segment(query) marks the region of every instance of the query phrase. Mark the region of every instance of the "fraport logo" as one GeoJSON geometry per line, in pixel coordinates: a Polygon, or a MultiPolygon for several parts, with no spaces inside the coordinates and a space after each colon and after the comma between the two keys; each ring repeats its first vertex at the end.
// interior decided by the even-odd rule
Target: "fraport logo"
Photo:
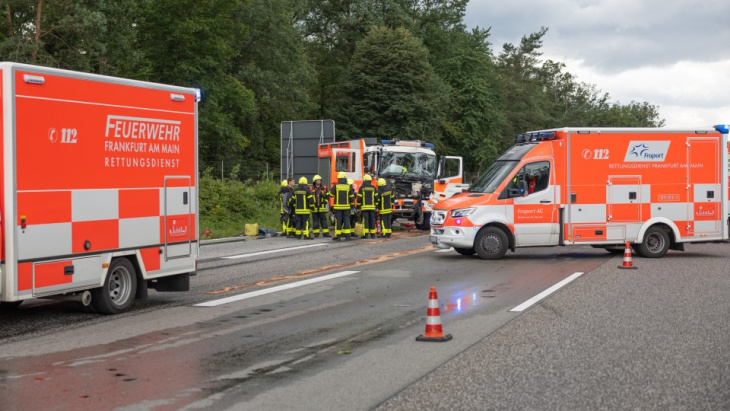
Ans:
{"type": "Polygon", "coordinates": [[[624,162],[664,162],[666,159],[670,141],[631,141],[628,147],[624,160],[624,162]]]}

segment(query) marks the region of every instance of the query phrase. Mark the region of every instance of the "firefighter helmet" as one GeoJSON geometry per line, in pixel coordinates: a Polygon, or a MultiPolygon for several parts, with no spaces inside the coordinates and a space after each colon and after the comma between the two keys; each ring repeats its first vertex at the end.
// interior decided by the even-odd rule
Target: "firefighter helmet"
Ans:
{"type": "Polygon", "coordinates": [[[315,175],[312,180],[314,182],[316,182],[316,180],[322,180],[322,177],[319,175],[315,175]]]}
{"type": "Polygon", "coordinates": [[[285,179],[286,180],[282,180],[281,185],[282,187],[286,187],[288,184],[287,180],[285,179]]]}
{"type": "Polygon", "coordinates": [[[346,174],[343,172],[339,172],[337,176],[338,179],[342,178],[346,178],[346,174]]]}
{"type": "Polygon", "coordinates": [[[377,181],[378,186],[385,186],[386,184],[386,182],[384,178],[379,178],[377,181]]]}
{"type": "Polygon", "coordinates": [[[308,184],[308,181],[306,177],[302,176],[299,180],[299,184],[308,184]]]}
{"type": "Polygon", "coordinates": [[[369,174],[365,174],[363,178],[363,181],[371,181],[372,179],[372,178],[369,174]]]}

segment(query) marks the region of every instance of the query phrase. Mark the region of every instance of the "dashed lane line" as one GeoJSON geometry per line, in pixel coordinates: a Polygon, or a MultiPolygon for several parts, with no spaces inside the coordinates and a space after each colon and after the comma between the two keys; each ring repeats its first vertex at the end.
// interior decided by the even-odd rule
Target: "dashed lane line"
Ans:
{"type": "Polygon", "coordinates": [[[584,274],[584,272],[577,272],[557,283],[544,291],[521,304],[514,308],[509,311],[511,312],[522,312],[530,307],[548,296],[584,274]]]}
{"type": "Polygon", "coordinates": [[[210,301],[203,303],[195,304],[196,307],[214,307],[259,296],[273,293],[302,286],[325,281],[358,273],[361,271],[344,271],[336,273],[291,283],[265,289],[237,295],[220,299],[210,301]]]}

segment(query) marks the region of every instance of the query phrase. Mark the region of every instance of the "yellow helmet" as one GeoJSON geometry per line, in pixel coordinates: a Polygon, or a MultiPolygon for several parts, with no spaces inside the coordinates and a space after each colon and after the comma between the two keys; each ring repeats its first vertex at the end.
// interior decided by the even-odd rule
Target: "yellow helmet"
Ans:
{"type": "Polygon", "coordinates": [[[371,181],[372,179],[372,178],[369,174],[365,174],[363,178],[363,181],[371,181]]]}
{"type": "Polygon", "coordinates": [[[386,182],[384,178],[379,178],[377,181],[378,186],[385,186],[386,184],[386,182]]]}
{"type": "Polygon", "coordinates": [[[355,183],[354,182],[352,179],[347,179],[347,184],[351,185],[355,183]]]}
{"type": "Polygon", "coordinates": [[[307,178],[303,176],[299,178],[299,184],[307,184],[308,182],[307,178]]]}
{"type": "Polygon", "coordinates": [[[337,176],[338,179],[342,178],[346,178],[346,174],[343,172],[339,172],[337,176]]]}
{"type": "Polygon", "coordinates": [[[282,179],[281,185],[282,187],[286,187],[288,184],[287,180],[285,178],[283,181],[282,179]]]}
{"type": "Polygon", "coordinates": [[[315,175],[312,180],[314,183],[317,180],[322,180],[322,177],[319,175],[315,175]]]}

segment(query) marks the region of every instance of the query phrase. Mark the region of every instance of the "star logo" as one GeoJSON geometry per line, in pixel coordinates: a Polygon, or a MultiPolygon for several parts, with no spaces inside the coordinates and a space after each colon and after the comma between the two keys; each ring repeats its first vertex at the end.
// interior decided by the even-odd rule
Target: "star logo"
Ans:
{"type": "Polygon", "coordinates": [[[638,157],[639,158],[641,158],[643,154],[649,150],[649,147],[644,143],[642,143],[642,144],[634,146],[629,154],[630,155],[634,155],[638,157]]]}

